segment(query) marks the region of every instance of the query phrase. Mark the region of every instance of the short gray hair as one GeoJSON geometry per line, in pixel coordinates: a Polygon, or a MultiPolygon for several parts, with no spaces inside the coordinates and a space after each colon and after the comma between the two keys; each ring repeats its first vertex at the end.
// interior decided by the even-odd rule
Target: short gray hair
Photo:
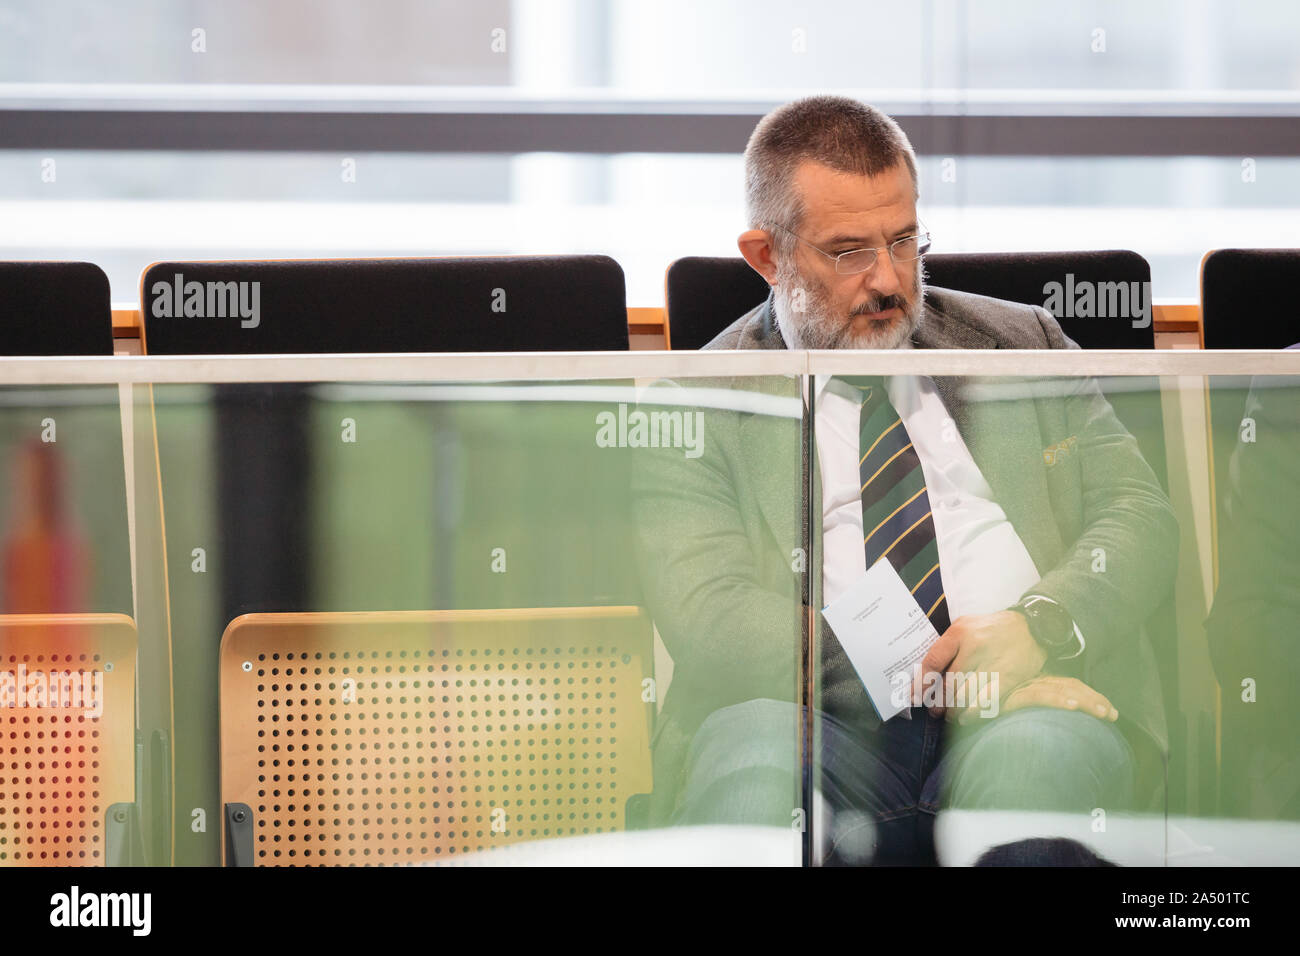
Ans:
{"type": "Polygon", "coordinates": [[[777,252],[784,252],[790,240],[776,225],[796,230],[805,210],[793,182],[795,172],[802,162],[811,160],[842,172],[873,176],[886,172],[902,162],[911,174],[915,196],[920,196],[914,149],[897,123],[883,112],[857,100],[836,96],[813,96],[785,104],[765,116],[752,133],[745,152],[746,200],[750,227],[771,232],[777,252]]]}

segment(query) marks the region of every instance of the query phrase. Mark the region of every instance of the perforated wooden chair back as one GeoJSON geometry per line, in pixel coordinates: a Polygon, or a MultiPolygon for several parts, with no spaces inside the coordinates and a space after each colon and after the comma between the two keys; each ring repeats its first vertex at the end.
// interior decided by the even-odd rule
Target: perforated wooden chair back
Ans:
{"type": "Polygon", "coordinates": [[[649,724],[654,704],[643,702],[642,683],[652,673],[652,626],[644,610],[631,607],[414,612],[249,614],[232,621],[222,639],[220,669],[221,771],[226,865],[370,865],[426,863],[517,842],[622,830],[628,797],[651,791],[649,724]]]}
{"type": "Polygon", "coordinates": [[[133,620],[119,614],[0,614],[0,866],[103,866],[110,862],[126,862],[124,847],[113,845],[126,831],[135,791],[134,729],[135,725],[134,691],[137,638],[133,620]]]}

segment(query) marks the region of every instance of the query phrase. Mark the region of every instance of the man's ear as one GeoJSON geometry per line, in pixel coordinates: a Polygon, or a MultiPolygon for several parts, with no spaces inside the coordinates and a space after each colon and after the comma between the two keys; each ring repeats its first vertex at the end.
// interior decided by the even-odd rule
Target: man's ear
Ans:
{"type": "Polygon", "coordinates": [[[742,255],[751,267],[757,272],[771,285],[776,284],[777,267],[773,257],[773,250],[770,234],[762,230],[752,229],[743,233],[738,237],[737,244],[742,255]]]}

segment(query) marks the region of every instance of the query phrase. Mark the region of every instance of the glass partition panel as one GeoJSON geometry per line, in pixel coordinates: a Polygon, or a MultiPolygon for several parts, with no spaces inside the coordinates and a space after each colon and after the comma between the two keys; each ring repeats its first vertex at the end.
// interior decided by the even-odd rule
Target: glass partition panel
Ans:
{"type": "Polygon", "coordinates": [[[1300,860],[1300,842],[1295,835],[1300,819],[1300,718],[1292,700],[1300,679],[1295,653],[1297,596],[1300,592],[1300,551],[1296,543],[1296,494],[1300,482],[1300,376],[1214,377],[1209,391],[1212,467],[1212,513],[1214,537],[1213,593],[1203,637],[1219,693],[1206,696],[1204,711],[1217,719],[1217,736],[1205,744],[1206,757],[1213,753],[1218,765],[1217,820],[1192,822],[1183,834],[1186,857],[1221,854],[1232,862],[1290,864],[1300,860]],[[1263,821],[1278,821],[1278,827],[1259,824],[1263,821]]]}
{"type": "Polygon", "coordinates": [[[804,622],[801,489],[804,420],[795,375],[570,379],[557,378],[524,380],[157,383],[138,387],[134,427],[156,439],[167,607],[163,616],[174,683],[173,851],[175,864],[362,865],[455,862],[802,862],[800,711],[804,622]],[[737,746],[752,748],[762,810],[731,800],[729,783],[749,774],[737,746]]]}
{"type": "Polygon", "coordinates": [[[0,612],[0,866],[99,865],[127,861],[113,854],[113,845],[124,829],[113,821],[115,813],[136,801],[135,721],[132,700],[136,649],[121,412],[116,385],[40,385],[0,387],[0,612]]]}
{"type": "MultiPolygon", "coordinates": [[[[1286,610],[1296,575],[1287,508],[1296,481],[1288,463],[1299,454],[1296,376],[1031,375],[1038,356],[976,376],[981,361],[970,358],[958,374],[882,374],[898,362],[862,354],[813,359],[814,432],[819,474],[811,489],[819,524],[814,705],[814,860],[826,864],[1263,865],[1300,860],[1294,723],[1287,701],[1286,610]]],[[[1183,355],[1129,362],[1172,371],[1183,355]]],[[[907,371],[945,370],[919,357],[907,371]]]]}
{"type": "Polygon", "coordinates": [[[5,600],[0,626],[0,862],[19,865],[87,860],[113,865],[736,862],[839,864],[942,863],[1286,864],[1300,859],[1289,634],[1297,571],[1289,510],[1300,452],[1300,356],[1296,353],[908,352],[155,359],[4,359],[0,438],[7,457],[5,600]]]}

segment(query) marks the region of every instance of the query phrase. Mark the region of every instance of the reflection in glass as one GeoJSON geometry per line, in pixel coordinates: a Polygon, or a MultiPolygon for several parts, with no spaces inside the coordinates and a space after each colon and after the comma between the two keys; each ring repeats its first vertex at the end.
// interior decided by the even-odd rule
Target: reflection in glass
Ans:
{"type": "Polygon", "coordinates": [[[1295,742],[1300,723],[1294,703],[1295,689],[1300,683],[1300,669],[1294,651],[1295,620],[1300,610],[1300,552],[1291,515],[1300,483],[1300,383],[1288,376],[1252,378],[1244,398],[1231,380],[1211,380],[1226,387],[1211,389],[1211,402],[1221,410],[1213,437],[1216,467],[1214,488],[1218,510],[1217,585],[1205,630],[1220,690],[1221,716],[1219,810],[1226,817],[1300,821],[1300,753],[1295,742]]]}

